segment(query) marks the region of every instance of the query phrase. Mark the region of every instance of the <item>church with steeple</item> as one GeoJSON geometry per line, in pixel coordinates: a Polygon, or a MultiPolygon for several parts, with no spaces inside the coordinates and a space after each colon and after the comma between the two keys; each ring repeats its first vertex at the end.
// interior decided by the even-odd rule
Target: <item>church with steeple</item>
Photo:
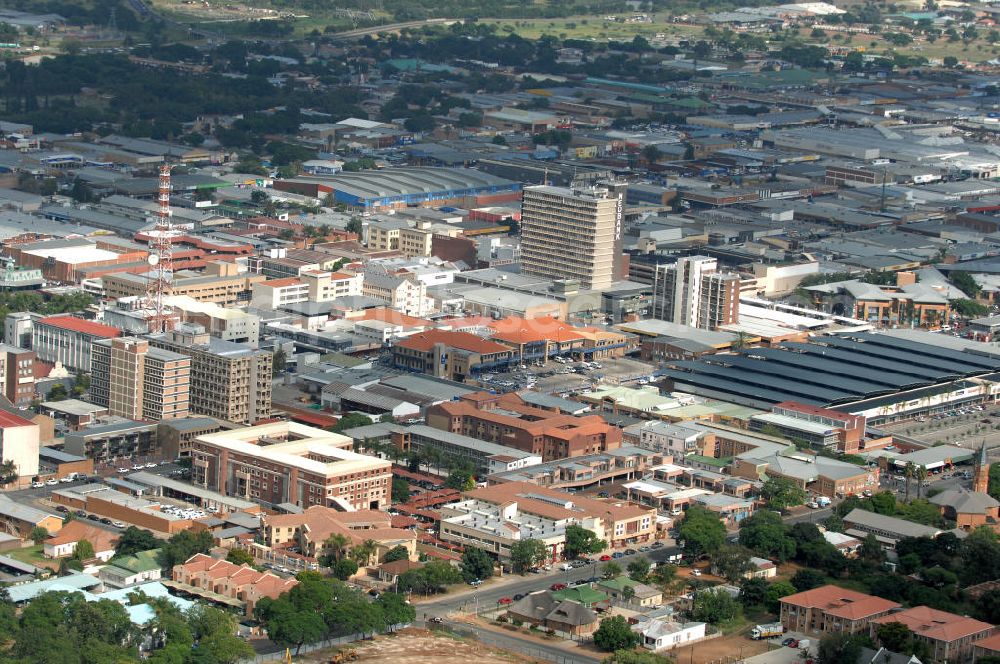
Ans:
{"type": "Polygon", "coordinates": [[[988,493],[989,469],[990,465],[988,461],[986,445],[985,440],[980,448],[975,467],[973,485],[973,491],[975,492],[988,493]]]}
{"type": "Polygon", "coordinates": [[[943,516],[947,519],[955,521],[956,527],[968,531],[984,525],[1000,530],[1000,503],[988,494],[989,473],[990,467],[985,441],[977,452],[973,480],[972,489],[960,488],[943,491],[928,500],[939,507],[943,516]]]}

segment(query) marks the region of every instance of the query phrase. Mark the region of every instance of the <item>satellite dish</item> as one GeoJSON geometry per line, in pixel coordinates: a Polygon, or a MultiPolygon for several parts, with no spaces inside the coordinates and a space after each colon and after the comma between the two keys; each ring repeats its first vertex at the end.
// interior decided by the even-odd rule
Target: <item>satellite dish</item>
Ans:
{"type": "Polygon", "coordinates": [[[147,259],[150,266],[156,266],[159,262],[159,256],[155,254],[150,254],[147,259]]]}

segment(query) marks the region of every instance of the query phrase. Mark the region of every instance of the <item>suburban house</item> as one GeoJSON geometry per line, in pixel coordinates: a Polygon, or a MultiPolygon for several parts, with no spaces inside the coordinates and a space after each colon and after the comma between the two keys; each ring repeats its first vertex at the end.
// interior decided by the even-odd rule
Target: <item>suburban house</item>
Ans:
{"type": "Polygon", "coordinates": [[[591,609],[577,602],[558,599],[552,591],[544,590],[530,594],[508,606],[507,615],[511,620],[517,620],[547,630],[552,630],[575,636],[589,635],[599,627],[598,614],[591,609]]]}
{"type": "Polygon", "coordinates": [[[680,647],[688,643],[705,638],[706,623],[700,622],[689,622],[681,623],[658,618],[649,620],[638,623],[632,626],[632,631],[642,636],[642,646],[655,652],[680,647]]]}
{"type": "Polygon", "coordinates": [[[101,568],[99,572],[99,577],[108,588],[124,588],[161,579],[161,567],[157,559],[158,549],[146,551],[142,551],[135,554],[114,559],[107,565],[101,568]]]}
{"type": "Polygon", "coordinates": [[[67,524],[55,535],[51,536],[43,542],[43,554],[50,558],[62,558],[72,556],[75,552],[79,542],[85,540],[92,545],[94,552],[94,557],[102,561],[109,561],[114,555],[117,538],[116,534],[108,530],[91,525],[83,521],[75,520],[67,524]]]}

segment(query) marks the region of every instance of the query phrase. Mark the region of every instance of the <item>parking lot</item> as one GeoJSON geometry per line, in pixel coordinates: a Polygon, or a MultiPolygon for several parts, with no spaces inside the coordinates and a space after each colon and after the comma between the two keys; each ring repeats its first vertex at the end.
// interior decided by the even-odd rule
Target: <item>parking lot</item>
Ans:
{"type": "Polygon", "coordinates": [[[479,382],[482,387],[502,393],[530,389],[557,394],[566,394],[590,388],[599,383],[645,385],[651,382],[651,367],[646,363],[628,358],[605,358],[594,361],[581,361],[558,357],[545,364],[538,363],[526,364],[507,372],[491,372],[482,375],[479,382]]]}
{"type": "Polygon", "coordinates": [[[987,406],[967,407],[943,413],[880,427],[889,432],[910,437],[930,445],[947,444],[970,448],[977,448],[985,441],[989,448],[1000,443],[1000,404],[987,406]]]}

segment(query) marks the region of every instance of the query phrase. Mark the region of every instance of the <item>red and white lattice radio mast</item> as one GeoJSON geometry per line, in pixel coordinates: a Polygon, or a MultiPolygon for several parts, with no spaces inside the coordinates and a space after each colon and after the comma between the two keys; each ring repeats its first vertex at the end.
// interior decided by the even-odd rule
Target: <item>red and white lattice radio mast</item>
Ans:
{"type": "Polygon", "coordinates": [[[173,324],[173,318],[164,301],[171,293],[173,273],[172,256],[172,243],[174,231],[171,219],[170,204],[171,181],[170,166],[164,163],[160,166],[159,177],[157,220],[150,244],[151,251],[148,260],[152,270],[151,278],[147,285],[145,308],[153,310],[153,314],[149,319],[149,330],[153,333],[161,333],[171,328],[173,324]]]}

